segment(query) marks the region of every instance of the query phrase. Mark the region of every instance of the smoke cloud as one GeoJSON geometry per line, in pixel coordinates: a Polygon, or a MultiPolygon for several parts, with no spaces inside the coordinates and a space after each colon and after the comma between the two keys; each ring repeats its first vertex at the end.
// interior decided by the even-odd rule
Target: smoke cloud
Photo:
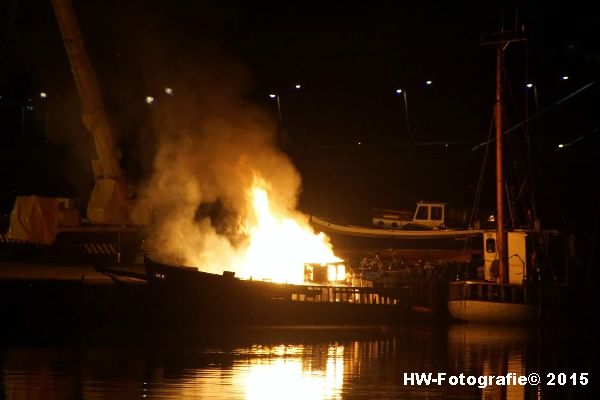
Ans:
{"type": "MultiPolygon", "coordinates": [[[[206,82],[203,92],[193,93],[182,85],[174,89],[174,96],[164,99],[164,104],[155,111],[154,129],[156,149],[151,176],[144,185],[134,213],[138,223],[149,222],[150,231],[146,245],[148,254],[159,261],[199,267],[203,271],[218,273],[230,269],[243,254],[247,241],[243,227],[252,207],[248,195],[257,177],[268,183],[271,206],[282,214],[303,218],[295,210],[301,185],[300,176],[288,158],[276,145],[276,126],[271,117],[257,107],[240,101],[240,96],[230,82],[240,82],[235,79],[225,80],[216,73],[224,68],[205,69],[203,77],[194,80],[206,82]]],[[[240,73],[227,75],[240,77],[240,73]]]]}

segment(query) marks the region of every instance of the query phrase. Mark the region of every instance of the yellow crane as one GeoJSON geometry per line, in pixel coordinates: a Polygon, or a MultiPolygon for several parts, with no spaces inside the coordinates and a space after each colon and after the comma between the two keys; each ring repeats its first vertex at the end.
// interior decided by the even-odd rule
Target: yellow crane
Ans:
{"type": "Polygon", "coordinates": [[[102,97],[96,75],[88,56],[73,7],[70,0],[52,0],[52,5],[62,37],[81,104],[81,117],[84,125],[92,138],[96,156],[92,161],[95,184],[87,205],[85,223],[82,223],[77,199],[33,196],[18,196],[11,214],[8,235],[1,235],[0,242],[20,243],[42,245],[54,245],[59,252],[71,255],[77,253],[85,259],[89,259],[88,255],[116,256],[120,263],[122,243],[134,243],[136,247],[141,241],[138,227],[133,227],[130,216],[131,202],[127,183],[119,163],[120,153],[115,144],[113,132],[106,116],[102,97]]]}
{"type": "Polygon", "coordinates": [[[81,103],[81,115],[83,123],[92,136],[97,158],[92,163],[95,181],[95,185],[87,206],[87,218],[90,222],[98,224],[127,224],[129,220],[129,214],[127,196],[127,187],[123,173],[119,164],[119,150],[115,147],[113,133],[106,117],[101,93],[95,73],[86,51],[74,10],[70,0],[52,0],[53,7],[62,36],[81,103]]]}

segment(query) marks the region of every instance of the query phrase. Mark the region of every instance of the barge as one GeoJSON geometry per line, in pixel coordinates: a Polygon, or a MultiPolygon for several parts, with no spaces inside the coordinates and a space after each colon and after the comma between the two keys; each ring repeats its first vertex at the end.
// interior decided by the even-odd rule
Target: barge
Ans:
{"type": "MultiPolygon", "coordinates": [[[[370,286],[363,281],[361,285],[344,283],[324,284],[309,282],[302,284],[291,284],[238,278],[231,272],[225,271],[222,275],[203,272],[195,268],[163,264],[145,257],[146,277],[153,302],[150,312],[167,322],[183,322],[196,326],[205,324],[236,325],[394,325],[413,320],[427,319],[433,315],[429,310],[412,308],[410,302],[410,289],[406,287],[383,288],[370,286]]],[[[307,270],[312,266],[315,277],[320,274],[319,267],[326,268],[331,266],[306,265],[307,270]]]]}

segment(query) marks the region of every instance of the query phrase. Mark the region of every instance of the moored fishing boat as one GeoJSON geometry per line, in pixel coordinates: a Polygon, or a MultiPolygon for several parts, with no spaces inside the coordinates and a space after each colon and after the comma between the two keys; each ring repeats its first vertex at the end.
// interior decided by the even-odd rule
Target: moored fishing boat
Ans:
{"type": "Polygon", "coordinates": [[[495,140],[496,170],[495,185],[496,211],[494,217],[496,230],[483,232],[484,258],[484,271],[477,276],[475,280],[466,279],[453,282],[449,286],[448,308],[450,315],[455,319],[473,322],[494,322],[511,323],[536,322],[548,316],[557,316],[559,312],[557,303],[563,288],[556,285],[556,264],[551,261],[550,249],[553,244],[552,238],[558,235],[556,231],[540,229],[539,222],[530,214],[528,219],[530,228],[524,229],[515,229],[513,220],[511,228],[507,228],[508,223],[504,216],[506,183],[503,170],[503,86],[504,53],[511,43],[524,40],[522,32],[511,32],[503,31],[494,35],[487,43],[496,46],[496,90],[494,115],[495,119],[495,140]]]}
{"type": "Polygon", "coordinates": [[[544,233],[524,230],[508,232],[507,250],[510,255],[508,259],[508,282],[499,281],[497,237],[495,231],[484,232],[484,264],[483,279],[466,279],[449,283],[448,311],[452,317],[459,320],[475,322],[517,322],[538,321],[542,315],[542,308],[546,300],[542,294],[542,288],[540,284],[542,278],[539,274],[539,266],[534,264],[533,248],[534,242],[531,238],[544,233]]]}

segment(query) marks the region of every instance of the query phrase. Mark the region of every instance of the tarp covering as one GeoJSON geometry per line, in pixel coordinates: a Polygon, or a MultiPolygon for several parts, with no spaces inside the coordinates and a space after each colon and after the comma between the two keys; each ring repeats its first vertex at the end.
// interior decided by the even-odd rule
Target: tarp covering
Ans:
{"type": "Polygon", "coordinates": [[[42,244],[50,244],[54,242],[57,234],[58,227],[59,211],[58,200],[55,198],[51,198],[35,196],[17,196],[10,218],[10,224],[8,232],[8,238],[16,240],[22,240],[28,242],[42,244]]]}

